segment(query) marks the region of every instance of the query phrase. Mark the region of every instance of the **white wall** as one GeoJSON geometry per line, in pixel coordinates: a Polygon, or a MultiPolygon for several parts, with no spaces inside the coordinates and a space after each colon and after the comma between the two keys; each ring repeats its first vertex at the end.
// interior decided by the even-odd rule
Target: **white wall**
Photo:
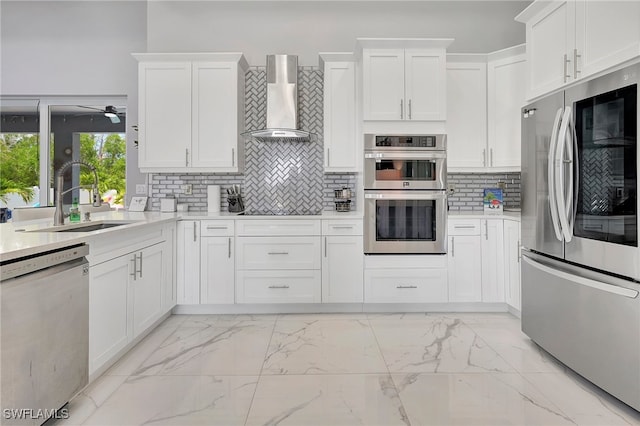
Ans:
{"type": "Polygon", "coordinates": [[[450,1],[151,1],[148,5],[148,52],[191,51],[242,51],[251,65],[264,65],[266,54],[286,53],[299,55],[299,65],[318,65],[318,52],[353,51],[357,37],[416,37],[455,38],[449,52],[486,53],[525,42],[525,29],[523,24],[514,21],[514,17],[528,5],[530,1],[450,1]]]}
{"type": "Polygon", "coordinates": [[[128,99],[127,108],[127,143],[128,154],[127,168],[128,198],[133,195],[135,183],[144,183],[146,176],[139,173],[137,165],[137,152],[133,146],[137,136],[130,126],[137,123],[138,110],[137,91],[137,63],[130,53],[146,51],[147,15],[146,1],[21,1],[1,0],[0,5],[0,91],[2,95],[34,96],[53,95],[126,95],[128,99]]]}

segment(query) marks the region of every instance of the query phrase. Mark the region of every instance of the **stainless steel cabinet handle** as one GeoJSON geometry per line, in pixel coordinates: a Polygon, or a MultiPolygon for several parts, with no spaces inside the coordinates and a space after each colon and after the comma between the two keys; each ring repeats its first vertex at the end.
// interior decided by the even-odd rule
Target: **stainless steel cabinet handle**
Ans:
{"type": "Polygon", "coordinates": [[[573,57],[574,63],[574,79],[576,79],[578,78],[578,74],[582,72],[578,70],[578,58],[581,58],[581,55],[579,55],[577,49],[574,48],[574,53],[573,57]]]}
{"type": "Polygon", "coordinates": [[[286,289],[291,288],[287,285],[272,285],[267,288],[274,289],[286,289]]]}
{"type": "Polygon", "coordinates": [[[403,107],[403,99],[401,99],[400,102],[401,117],[399,118],[403,119],[404,118],[403,107]]]}
{"type": "Polygon", "coordinates": [[[452,257],[455,257],[455,238],[453,235],[451,238],[451,253],[452,257]]]}
{"type": "Polygon", "coordinates": [[[409,111],[407,112],[409,112],[408,117],[410,119],[412,119],[412,103],[411,99],[409,99],[408,106],[409,111]]]}
{"type": "Polygon", "coordinates": [[[231,258],[231,239],[229,236],[228,241],[228,258],[231,258]]]}
{"type": "Polygon", "coordinates": [[[132,261],[133,263],[133,272],[129,275],[134,277],[133,278],[134,282],[137,278],[137,254],[134,254],[132,261]]]}
{"type": "Polygon", "coordinates": [[[222,229],[226,230],[227,228],[227,226],[207,226],[206,228],[207,230],[218,229],[222,229]]]}
{"type": "Polygon", "coordinates": [[[397,285],[396,288],[399,289],[417,289],[417,286],[413,285],[397,285]]]}
{"type": "Polygon", "coordinates": [[[325,235],[324,244],[324,256],[326,259],[327,255],[327,238],[325,235]]]}
{"type": "Polygon", "coordinates": [[[185,165],[188,166],[189,164],[189,150],[187,149],[185,149],[185,165]]]}
{"type": "Polygon", "coordinates": [[[493,163],[493,148],[490,148],[490,166],[491,166],[495,165],[493,163]]]}
{"type": "Polygon", "coordinates": [[[454,228],[457,229],[474,229],[475,227],[475,225],[454,225],[454,228]]]}
{"type": "Polygon", "coordinates": [[[517,247],[517,262],[520,263],[521,257],[521,244],[520,240],[518,240],[517,247]]]}
{"type": "Polygon", "coordinates": [[[268,252],[269,255],[287,255],[290,253],[286,252],[268,252]]]}
{"type": "Polygon", "coordinates": [[[483,149],[482,151],[483,163],[483,167],[486,167],[487,166],[486,155],[486,149],[483,149]]]}
{"type": "Polygon", "coordinates": [[[195,221],[193,223],[193,241],[196,242],[197,236],[196,231],[196,227],[197,225],[195,221]]]}
{"type": "Polygon", "coordinates": [[[142,267],[143,259],[143,254],[144,253],[140,252],[140,265],[139,274],[139,278],[142,278],[142,271],[143,265],[142,267]]]}
{"type": "Polygon", "coordinates": [[[327,166],[330,166],[330,148],[327,148],[327,166]]]}
{"type": "Polygon", "coordinates": [[[352,229],[355,227],[353,226],[339,226],[335,225],[337,226],[332,226],[332,229],[352,229]]]}
{"type": "Polygon", "coordinates": [[[235,166],[235,150],[236,149],[232,148],[232,166],[235,166]]]}
{"type": "Polygon", "coordinates": [[[564,65],[563,78],[563,82],[566,83],[567,81],[571,76],[572,75],[567,74],[568,70],[568,64],[570,61],[570,59],[568,59],[567,54],[564,54],[564,65]]]}
{"type": "Polygon", "coordinates": [[[485,240],[488,240],[488,221],[485,220],[485,240]]]}

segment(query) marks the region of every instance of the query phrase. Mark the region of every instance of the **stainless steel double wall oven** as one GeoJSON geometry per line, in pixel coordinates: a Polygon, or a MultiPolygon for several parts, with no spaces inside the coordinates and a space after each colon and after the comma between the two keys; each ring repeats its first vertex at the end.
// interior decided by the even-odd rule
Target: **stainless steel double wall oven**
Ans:
{"type": "Polygon", "coordinates": [[[381,135],[365,134],[364,184],[365,188],[365,224],[364,247],[365,254],[446,254],[446,220],[447,206],[446,183],[446,135],[381,135]]]}

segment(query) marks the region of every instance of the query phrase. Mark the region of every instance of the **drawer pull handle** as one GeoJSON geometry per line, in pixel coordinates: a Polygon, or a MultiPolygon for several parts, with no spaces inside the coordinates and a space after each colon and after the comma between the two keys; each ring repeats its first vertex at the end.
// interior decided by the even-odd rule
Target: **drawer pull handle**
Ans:
{"type": "Polygon", "coordinates": [[[208,230],[217,229],[221,229],[226,230],[227,228],[227,226],[207,226],[206,229],[208,230]]]}
{"type": "Polygon", "coordinates": [[[332,226],[333,229],[352,229],[355,227],[353,226],[332,226]]]}
{"type": "Polygon", "coordinates": [[[287,255],[290,253],[286,252],[268,252],[269,255],[287,255]]]}
{"type": "Polygon", "coordinates": [[[272,285],[267,288],[274,289],[286,289],[291,288],[287,285],[272,285]]]}
{"type": "Polygon", "coordinates": [[[413,285],[399,285],[395,287],[398,289],[417,289],[417,286],[413,285]]]}
{"type": "Polygon", "coordinates": [[[477,227],[474,225],[454,225],[454,228],[457,229],[473,229],[477,227]]]}

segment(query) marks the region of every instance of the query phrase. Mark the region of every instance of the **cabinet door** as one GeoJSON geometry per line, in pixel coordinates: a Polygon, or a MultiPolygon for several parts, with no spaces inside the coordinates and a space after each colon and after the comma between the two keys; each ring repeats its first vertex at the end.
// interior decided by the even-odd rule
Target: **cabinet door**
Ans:
{"type": "Polygon", "coordinates": [[[577,0],[576,5],[576,54],[581,55],[577,60],[577,73],[571,74],[576,78],[585,77],[615,65],[619,64],[640,54],[640,1],[597,1],[577,0]]]}
{"type": "Polygon", "coordinates": [[[355,112],[355,64],[351,62],[333,62],[324,64],[324,120],[325,172],[357,172],[358,152],[355,133],[355,125],[356,121],[355,112]]]}
{"type": "Polygon", "coordinates": [[[130,270],[133,271],[132,255],[118,257],[118,258],[90,267],[89,334],[89,374],[93,374],[97,370],[126,346],[133,331],[128,326],[128,299],[127,295],[130,270]]]}
{"type": "Polygon", "coordinates": [[[201,298],[200,302],[203,304],[233,304],[235,299],[234,295],[235,287],[235,267],[234,256],[233,237],[203,237],[201,241],[200,275],[201,279],[200,286],[201,298]]]}
{"type": "Polygon", "coordinates": [[[405,65],[405,105],[404,118],[411,120],[446,120],[446,93],[447,89],[446,80],[446,57],[444,49],[434,50],[424,50],[406,49],[404,61],[405,65]]]}
{"type": "Polygon", "coordinates": [[[163,282],[162,295],[162,308],[163,313],[170,311],[176,304],[177,299],[176,284],[176,249],[176,226],[166,226],[162,233],[166,236],[163,253],[163,264],[166,269],[166,276],[163,282]]]}
{"type": "Polygon", "coordinates": [[[480,168],[485,167],[487,140],[486,134],[487,126],[487,79],[485,63],[448,63],[447,68],[447,164],[450,169],[461,168],[480,168]]]}
{"type": "Polygon", "coordinates": [[[506,302],[512,307],[519,311],[521,309],[520,294],[520,223],[515,221],[504,220],[504,246],[505,272],[506,302]]]}
{"type": "Polygon", "coordinates": [[[129,281],[132,288],[133,306],[133,335],[137,336],[148,328],[163,315],[162,302],[163,283],[166,278],[166,268],[163,261],[165,245],[161,243],[146,248],[139,252],[138,251],[137,266],[129,281]]]}
{"type": "Polygon", "coordinates": [[[518,56],[488,62],[488,166],[493,167],[515,169],[519,169],[521,162],[521,119],[520,108],[525,105],[526,55],[516,55],[518,56]]]}
{"type": "Polygon", "coordinates": [[[143,172],[147,169],[182,168],[187,167],[189,160],[189,151],[191,140],[191,65],[187,62],[141,62],[139,66],[139,115],[138,119],[139,133],[139,144],[138,148],[139,166],[143,172]]]}
{"type": "Polygon", "coordinates": [[[322,303],[363,303],[363,236],[324,236],[324,253],[322,261],[322,303]]]}
{"type": "Polygon", "coordinates": [[[482,289],[481,285],[482,269],[482,255],[480,237],[476,235],[471,236],[463,235],[449,236],[448,268],[449,302],[480,302],[482,299],[482,289]]]}
{"type": "Polygon", "coordinates": [[[482,224],[481,246],[482,260],[482,302],[505,302],[504,276],[503,219],[485,219],[482,224]]]}
{"type": "Polygon", "coordinates": [[[178,221],[177,246],[177,275],[176,279],[177,291],[177,304],[200,304],[200,298],[200,221],[178,221]]]}
{"type": "Polygon", "coordinates": [[[404,120],[406,108],[404,101],[404,49],[364,49],[363,54],[363,120],[404,120]]]}
{"type": "Polygon", "coordinates": [[[527,23],[527,38],[529,91],[528,98],[532,98],[552,91],[562,86],[565,82],[565,75],[569,75],[572,63],[565,63],[565,54],[567,61],[572,60],[568,54],[575,44],[574,30],[575,20],[575,4],[571,1],[555,1],[536,17],[527,23]]]}
{"type": "Polygon", "coordinates": [[[238,99],[237,64],[232,62],[210,62],[204,63],[194,62],[192,66],[192,94],[193,128],[192,147],[193,151],[192,166],[219,169],[216,171],[237,171],[238,121],[238,99]]]}

